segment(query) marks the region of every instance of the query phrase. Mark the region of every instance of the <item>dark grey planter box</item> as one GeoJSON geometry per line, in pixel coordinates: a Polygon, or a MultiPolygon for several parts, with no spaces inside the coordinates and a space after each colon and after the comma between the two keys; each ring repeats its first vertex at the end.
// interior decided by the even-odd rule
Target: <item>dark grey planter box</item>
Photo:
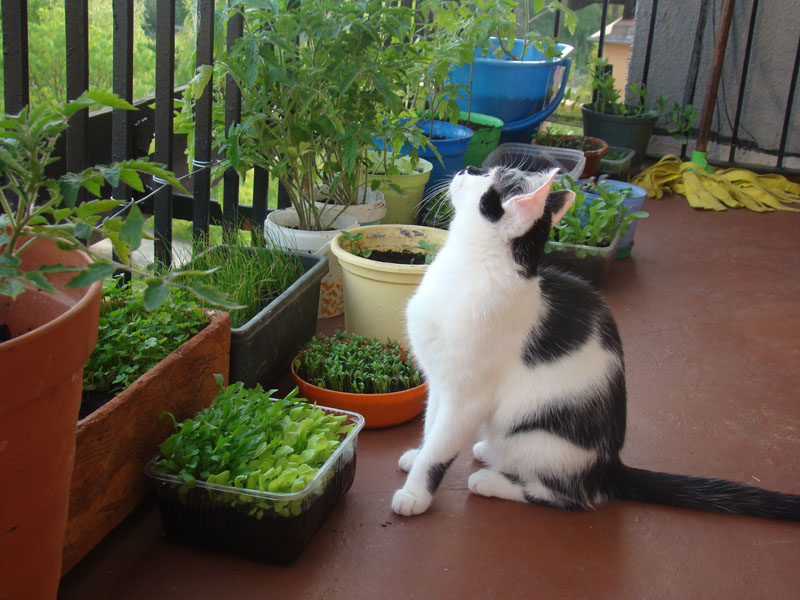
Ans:
{"type": "Polygon", "coordinates": [[[297,352],[316,332],[321,278],[328,272],[328,258],[299,252],[300,259],[305,271],[285,292],[265,307],[243,326],[231,330],[230,370],[229,377],[230,382],[242,381],[248,388],[258,383],[267,388],[286,370],[297,352]]]}
{"type": "MultiPolygon", "coordinates": [[[[242,326],[231,329],[229,382],[241,381],[249,388],[259,383],[267,389],[287,370],[292,359],[298,351],[316,332],[321,279],[328,271],[328,261],[326,257],[300,252],[298,255],[304,271],[292,285],[242,326]]],[[[255,253],[258,248],[249,248],[255,253]]]]}

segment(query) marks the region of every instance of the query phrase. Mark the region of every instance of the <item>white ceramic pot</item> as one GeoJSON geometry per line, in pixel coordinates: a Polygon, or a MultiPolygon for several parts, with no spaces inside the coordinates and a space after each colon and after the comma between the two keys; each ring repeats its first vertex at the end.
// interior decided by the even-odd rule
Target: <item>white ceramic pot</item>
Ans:
{"type": "MultiPolygon", "coordinates": [[[[342,269],[337,259],[330,251],[331,240],[336,237],[341,230],[357,226],[358,222],[355,216],[345,213],[340,214],[331,224],[332,229],[325,231],[311,231],[298,229],[299,219],[294,208],[283,208],[268,213],[265,225],[265,235],[271,240],[283,247],[311,253],[320,256],[327,256],[329,263],[329,271],[321,281],[318,317],[327,318],[342,314],[344,306],[342,269]]],[[[332,207],[327,210],[337,209],[332,207]]]]}
{"type": "MultiPolygon", "coordinates": [[[[344,208],[344,212],[353,215],[357,220],[359,225],[370,225],[379,224],[387,211],[387,203],[383,191],[377,190],[366,190],[366,201],[361,203],[352,204],[344,208]]],[[[337,205],[328,205],[328,210],[341,210],[342,207],[337,205]]],[[[319,208],[324,208],[326,205],[322,202],[315,202],[319,208]]],[[[364,197],[360,191],[359,198],[364,197]]]]}

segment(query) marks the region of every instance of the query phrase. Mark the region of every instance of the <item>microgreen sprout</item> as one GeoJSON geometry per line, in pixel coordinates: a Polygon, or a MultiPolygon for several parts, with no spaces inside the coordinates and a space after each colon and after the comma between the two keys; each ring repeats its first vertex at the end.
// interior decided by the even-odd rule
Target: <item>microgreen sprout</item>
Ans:
{"type": "MultiPolygon", "coordinates": [[[[274,390],[265,391],[260,385],[249,389],[240,382],[221,389],[211,406],[178,424],[169,412],[161,415],[172,417],[176,431],[160,445],[161,456],[154,468],[155,473],[174,476],[182,480],[184,493],[189,491],[198,481],[244,489],[274,493],[295,493],[306,488],[353,427],[346,415],[329,412],[297,398],[296,388],[283,399],[273,398],[274,390]]],[[[297,515],[303,510],[303,500],[266,499],[244,494],[234,494],[208,489],[210,500],[233,505],[250,504],[248,513],[260,519],[267,510],[283,516],[297,515]]]]}
{"type": "Polygon", "coordinates": [[[350,393],[375,394],[395,392],[419,386],[422,382],[421,374],[396,341],[388,340],[382,342],[374,338],[368,338],[338,331],[332,336],[316,336],[304,346],[294,364],[295,371],[299,377],[321,388],[350,393]]]}
{"type": "Polygon", "coordinates": [[[347,231],[342,231],[340,235],[346,250],[357,256],[365,258],[369,258],[372,253],[372,249],[367,249],[361,248],[359,242],[363,239],[363,235],[360,231],[355,233],[347,231]]]}
{"type": "Polygon", "coordinates": [[[424,240],[420,240],[418,246],[420,248],[425,251],[425,264],[431,264],[436,255],[437,250],[439,245],[436,243],[431,243],[424,240]]]}

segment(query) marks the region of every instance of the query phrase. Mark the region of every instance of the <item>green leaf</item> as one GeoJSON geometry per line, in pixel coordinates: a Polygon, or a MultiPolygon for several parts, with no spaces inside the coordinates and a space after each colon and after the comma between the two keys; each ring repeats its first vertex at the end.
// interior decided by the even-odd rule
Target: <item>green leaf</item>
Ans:
{"type": "Polygon", "coordinates": [[[66,283],[66,287],[73,288],[83,288],[97,281],[113,274],[115,270],[115,266],[107,262],[96,262],[91,264],[82,272],[71,279],[66,283]]]}
{"type": "Polygon", "coordinates": [[[0,278],[0,295],[10,296],[12,299],[16,299],[17,296],[25,291],[26,287],[17,278],[0,278]]]}
{"type": "Polygon", "coordinates": [[[85,92],[80,96],[79,100],[89,100],[92,102],[113,108],[129,110],[137,110],[136,107],[112,92],[107,90],[97,89],[92,89],[85,92]]]}
{"type": "Polygon", "coordinates": [[[24,275],[24,279],[32,283],[36,287],[47,292],[55,293],[57,290],[46,278],[42,272],[37,270],[28,272],[24,275]]]}
{"type": "Polygon", "coordinates": [[[79,205],[75,212],[77,216],[83,218],[92,215],[100,214],[115,208],[120,204],[120,200],[91,200],[93,201],[88,201],[79,205]]]}
{"type": "Polygon", "coordinates": [[[170,286],[168,282],[162,279],[157,278],[148,280],[144,293],[144,305],[146,310],[153,311],[161,305],[168,295],[170,291],[170,286]]]}
{"type": "Polygon", "coordinates": [[[131,251],[137,250],[141,244],[145,220],[137,204],[133,204],[130,209],[128,214],[123,223],[120,235],[120,240],[129,246],[131,251]]]}
{"type": "Polygon", "coordinates": [[[243,308],[243,306],[227,300],[228,294],[223,293],[208,285],[200,283],[188,283],[187,286],[196,296],[213,305],[231,310],[243,308]]]}
{"type": "Polygon", "coordinates": [[[121,168],[119,172],[120,178],[129,186],[133,189],[140,192],[145,190],[138,172],[133,169],[125,168],[121,168]]]}

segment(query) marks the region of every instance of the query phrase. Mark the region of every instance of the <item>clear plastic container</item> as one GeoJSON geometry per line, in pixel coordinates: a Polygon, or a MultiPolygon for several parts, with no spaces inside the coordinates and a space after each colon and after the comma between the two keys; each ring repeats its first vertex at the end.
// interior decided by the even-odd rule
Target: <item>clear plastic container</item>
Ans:
{"type": "Polygon", "coordinates": [[[581,175],[585,164],[585,158],[583,152],[575,149],[540,146],[520,143],[506,143],[500,145],[488,155],[482,164],[482,168],[490,168],[496,166],[509,166],[532,172],[558,167],[560,174],[567,174],[575,180],[581,175]]]}
{"type": "Polygon", "coordinates": [[[547,242],[542,260],[542,266],[554,266],[579,276],[586,280],[597,288],[602,288],[606,281],[612,265],[616,259],[616,254],[619,242],[619,234],[617,234],[611,244],[605,247],[596,247],[558,242],[551,240],[547,242]]]}
{"type": "Polygon", "coordinates": [[[602,174],[607,174],[612,179],[622,181],[627,181],[629,176],[632,160],[635,153],[634,149],[619,147],[610,147],[605,156],[601,157],[599,164],[598,172],[602,174]],[[621,158],[609,158],[609,155],[615,156],[621,154],[621,158]]]}
{"type": "Polygon", "coordinates": [[[297,558],[353,482],[356,465],[357,435],[364,425],[364,418],[358,413],[318,406],[327,412],[346,415],[354,426],[304,489],[291,493],[274,493],[243,489],[231,486],[199,482],[190,487],[177,477],[154,472],[154,466],[159,457],[155,457],[148,462],[144,472],[155,481],[155,488],[165,536],[170,541],[205,549],[239,555],[275,564],[288,564],[297,558]]]}

